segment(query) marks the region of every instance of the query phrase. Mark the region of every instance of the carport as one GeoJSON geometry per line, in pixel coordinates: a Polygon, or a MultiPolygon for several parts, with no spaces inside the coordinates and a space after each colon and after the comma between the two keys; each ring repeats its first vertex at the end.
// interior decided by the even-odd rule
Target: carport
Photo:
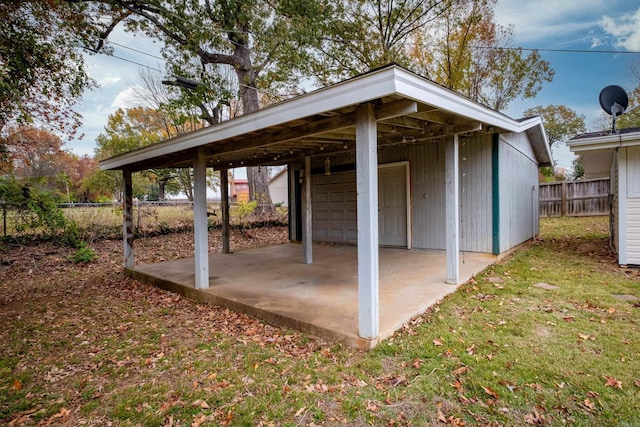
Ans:
{"type": "MultiPolygon", "coordinates": [[[[228,274],[227,267],[212,261],[207,245],[206,168],[211,167],[221,171],[223,224],[228,224],[226,173],[228,168],[241,166],[298,165],[301,189],[302,245],[291,245],[287,250],[297,249],[297,257],[286,258],[287,263],[298,266],[301,282],[309,281],[320,271],[325,253],[313,245],[311,183],[312,159],[334,153],[355,153],[355,166],[357,205],[357,245],[352,250],[354,269],[350,273],[356,284],[357,323],[354,318],[349,334],[357,334],[360,347],[371,348],[382,336],[380,324],[381,314],[380,278],[386,274],[380,270],[378,227],[378,150],[406,144],[424,144],[436,140],[444,143],[444,178],[446,248],[441,258],[423,261],[442,271],[423,283],[444,283],[448,292],[477,270],[461,271],[460,234],[459,137],[480,133],[497,136],[501,133],[526,134],[528,139],[534,140],[533,149],[538,160],[550,158],[539,118],[516,120],[462,97],[447,89],[395,65],[390,65],[340,83],[195,132],[178,136],[101,162],[102,170],[122,170],[124,177],[124,267],[134,276],[144,269],[135,267],[132,218],[131,173],[149,168],[172,167],[194,167],[194,218],[195,252],[192,263],[193,289],[206,292],[216,287],[214,278],[228,274]]],[[[251,266],[251,274],[261,274],[268,266],[263,263],[251,266]]],[[[228,252],[228,229],[223,226],[223,252],[228,252]]],[[[161,264],[157,268],[169,274],[178,264],[161,264]]],[[[412,251],[394,249],[408,258],[412,251]]],[[[225,256],[243,259],[240,253],[225,256]]],[[[281,299],[286,300],[291,293],[284,293],[281,299]]],[[[337,271],[338,266],[323,265],[337,271]]],[[[331,307],[317,308],[330,311],[331,307]]]]}

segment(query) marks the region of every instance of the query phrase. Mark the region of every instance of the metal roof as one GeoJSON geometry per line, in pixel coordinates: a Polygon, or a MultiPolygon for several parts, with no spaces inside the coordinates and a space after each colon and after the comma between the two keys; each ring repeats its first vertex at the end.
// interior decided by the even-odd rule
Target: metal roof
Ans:
{"type": "Polygon", "coordinates": [[[526,132],[531,139],[536,156],[542,166],[551,164],[551,156],[542,122],[539,117],[516,120],[471,100],[394,64],[392,64],[345,81],[200,130],[170,138],[155,144],[101,161],[100,165],[103,170],[129,169],[133,171],[164,167],[188,167],[192,165],[195,152],[199,147],[203,148],[208,159],[208,166],[220,169],[247,166],[288,164],[308,156],[322,155],[355,150],[355,110],[361,104],[371,102],[375,104],[378,123],[378,145],[382,146],[433,141],[452,134],[478,131],[487,133],[526,132]]]}

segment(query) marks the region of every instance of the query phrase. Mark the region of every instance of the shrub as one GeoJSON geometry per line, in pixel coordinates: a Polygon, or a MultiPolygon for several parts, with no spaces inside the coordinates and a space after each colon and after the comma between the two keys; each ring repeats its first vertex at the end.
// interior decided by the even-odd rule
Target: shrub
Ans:
{"type": "Polygon", "coordinates": [[[71,258],[71,261],[77,264],[87,264],[93,262],[97,257],[94,250],[89,246],[82,244],[81,246],[75,253],[71,258]]]}

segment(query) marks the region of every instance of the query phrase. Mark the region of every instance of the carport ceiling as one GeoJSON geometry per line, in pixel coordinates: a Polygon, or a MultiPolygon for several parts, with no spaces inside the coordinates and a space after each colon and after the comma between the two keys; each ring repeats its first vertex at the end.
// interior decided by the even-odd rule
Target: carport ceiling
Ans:
{"type": "Polygon", "coordinates": [[[128,168],[133,171],[166,167],[191,167],[196,149],[200,147],[205,151],[209,167],[220,169],[247,166],[288,164],[309,156],[322,156],[355,151],[356,107],[368,101],[375,105],[378,119],[378,147],[425,143],[456,133],[478,130],[496,132],[522,130],[519,122],[458,95],[432,82],[396,66],[392,65],[357,77],[213,126],[175,137],[101,162],[103,170],[128,168]]]}

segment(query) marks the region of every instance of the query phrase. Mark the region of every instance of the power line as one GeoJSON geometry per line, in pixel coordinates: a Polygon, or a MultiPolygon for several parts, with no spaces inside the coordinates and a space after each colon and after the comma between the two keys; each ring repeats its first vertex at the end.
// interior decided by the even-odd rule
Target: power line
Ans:
{"type": "Polygon", "coordinates": [[[514,50],[531,51],[548,52],[571,53],[585,53],[608,54],[640,54],[640,51],[630,51],[608,50],[579,49],[562,49],[540,48],[525,48],[503,47],[477,46],[476,48],[482,49],[505,50],[514,50]]]}
{"type": "Polygon", "coordinates": [[[163,73],[163,71],[145,64],[138,62],[112,54],[105,53],[101,51],[98,51],[94,49],[83,47],[83,49],[94,54],[102,55],[113,58],[130,63],[136,65],[140,66],[159,73],[163,73]]]}
{"type": "Polygon", "coordinates": [[[161,60],[166,62],[165,58],[154,55],[147,52],[124,45],[112,41],[106,40],[105,39],[105,43],[110,44],[126,49],[145,55],[153,58],[161,60]]]}

